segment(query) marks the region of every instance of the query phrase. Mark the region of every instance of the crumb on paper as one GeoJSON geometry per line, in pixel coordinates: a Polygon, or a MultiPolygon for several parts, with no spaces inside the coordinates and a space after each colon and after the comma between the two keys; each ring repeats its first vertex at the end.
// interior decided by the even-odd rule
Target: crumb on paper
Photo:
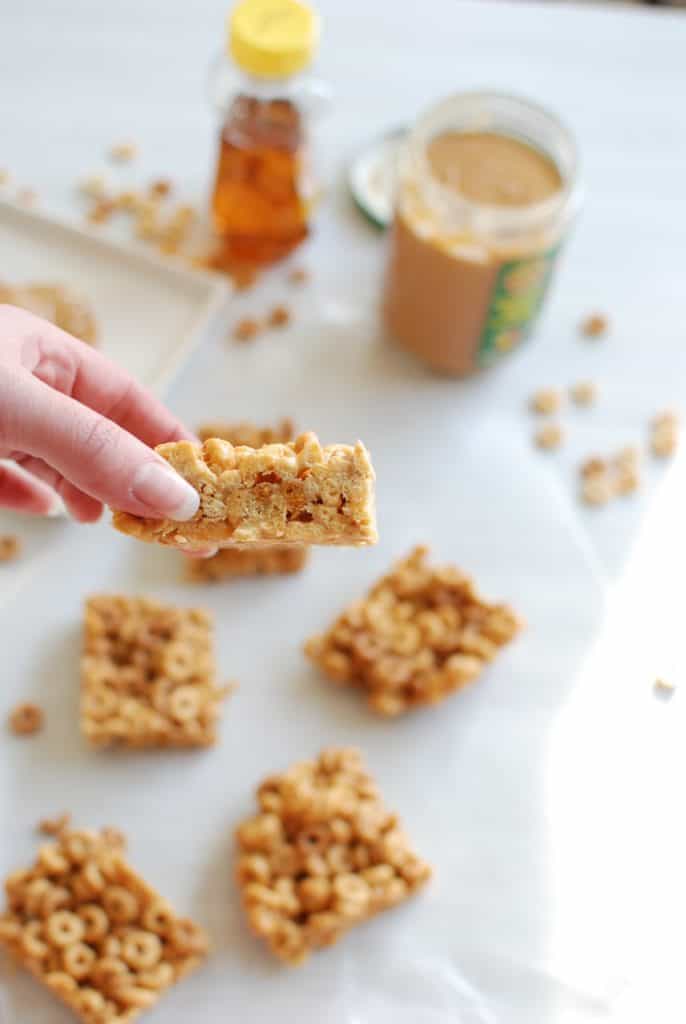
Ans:
{"type": "Polygon", "coordinates": [[[44,722],[44,713],[40,706],[31,702],[23,702],[16,706],[11,712],[8,719],[9,730],[16,736],[29,736],[37,733],[42,730],[44,722]]]}
{"type": "Polygon", "coordinates": [[[291,312],[287,306],[280,304],[272,308],[269,312],[267,322],[270,327],[278,328],[286,326],[290,323],[292,316],[291,312]]]}
{"type": "Polygon", "coordinates": [[[418,546],[372,586],[367,595],[349,605],[325,632],[307,640],[304,652],[332,682],[362,689],[372,711],[385,716],[397,716],[419,706],[434,705],[476,680],[504,646],[513,640],[524,624],[508,604],[486,602],[479,594],[472,579],[452,565],[433,567],[428,562],[428,547],[418,546]]]}
{"type": "Polygon", "coordinates": [[[612,496],[612,485],[609,476],[605,474],[598,473],[585,476],[582,480],[581,491],[582,500],[588,505],[597,506],[604,505],[608,503],[612,496]]]}
{"type": "Polygon", "coordinates": [[[116,209],[116,205],[111,199],[98,199],[92,204],[91,208],[87,211],[86,218],[89,223],[96,225],[104,223],[110,220],[116,209]]]}
{"type": "Polygon", "coordinates": [[[672,697],[676,689],[676,685],[672,681],[668,680],[663,677],[659,677],[655,680],[653,688],[656,695],[663,699],[668,699],[672,697]]]}
{"type": "Polygon", "coordinates": [[[19,537],[11,534],[0,534],[0,563],[10,562],[14,560],[20,555],[22,545],[19,537]]]}
{"type": "Polygon", "coordinates": [[[657,458],[665,458],[673,456],[677,450],[679,438],[679,417],[674,411],[666,410],[655,416],[651,423],[650,440],[651,451],[657,458]]]}
{"type": "Polygon", "coordinates": [[[248,342],[254,340],[262,330],[262,326],[258,320],[252,317],[244,317],[235,325],[232,332],[232,336],[235,341],[242,342],[248,342]]]}
{"type": "Polygon", "coordinates": [[[597,387],[592,381],[579,381],[570,387],[570,397],[574,404],[584,407],[589,406],[595,402],[597,398],[597,387]]]}
{"type": "Polygon", "coordinates": [[[152,181],[149,187],[149,193],[152,197],[161,198],[167,197],[171,194],[173,186],[171,180],[167,178],[162,178],[152,181]]]}
{"type": "Polygon", "coordinates": [[[315,759],[294,764],[286,772],[266,778],[257,790],[258,814],[243,821],[235,831],[238,850],[235,877],[249,926],[277,958],[291,966],[301,965],[313,952],[336,943],[352,927],[407,900],[431,879],[431,867],[415,853],[396,814],[387,809],[380,793],[357,751],[350,749],[326,749],[315,759]]]}
{"type": "Polygon", "coordinates": [[[529,406],[532,411],[538,414],[546,415],[550,415],[559,411],[562,400],[560,392],[555,389],[550,388],[539,390],[532,395],[529,401],[529,406]]]}
{"type": "Polygon", "coordinates": [[[560,447],[564,437],[562,428],[560,424],[551,422],[544,425],[538,429],[534,435],[534,442],[537,447],[544,450],[554,450],[560,447]]]}
{"type": "Polygon", "coordinates": [[[111,146],[108,154],[110,159],[116,162],[123,163],[132,161],[137,155],[138,149],[135,143],[131,141],[120,141],[111,146]]]}
{"type": "Polygon", "coordinates": [[[586,337],[591,338],[598,338],[603,336],[607,333],[609,325],[608,317],[604,314],[596,312],[585,317],[580,326],[581,333],[586,337]]]}
{"type": "Polygon", "coordinates": [[[200,965],[207,954],[209,945],[204,931],[192,919],[180,917],[171,905],[129,865],[120,847],[113,844],[106,834],[84,829],[65,829],[51,842],[42,844],[33,864],[13,872],[4,880],[8,906],[0,916],[0,945],[56,997],[72,1009],[82,1024],[130,1024],[145,1010],[155,1005],[164,992],[200,965]]]}
{"type": "Polygon", "coordinates": [[[309,281],[310,277],[309,271],[303,267],[294,267],[289,271],[288,280],[291,284],[298,286],[305,284],[309,281]]]}

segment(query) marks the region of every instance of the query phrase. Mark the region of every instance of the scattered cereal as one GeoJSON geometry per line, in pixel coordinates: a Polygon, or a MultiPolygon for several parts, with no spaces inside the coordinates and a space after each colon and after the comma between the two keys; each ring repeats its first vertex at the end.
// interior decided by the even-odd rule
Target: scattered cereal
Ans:
{"type": "Polygon", "coordinates": [[[21,542],[18,536],[9,534],[0,535],[0,563],[12,561],[20,555],[21,551],[21,542]]]}
{"type": "Polygon", "coordinates": [[[289,309],[284,305],[281,304],[274,307],[269,313],[267,321],[268,325],[276,328],[286,326],[290,323],[292,317],[289,309]]]}
{"type": "Polygon", "coordinates": [[[116,208],[115,204],[112,200],[104,198],[95,201],[85,216],[90,224],[99,224],[104,223],[110,220],[116,208]]]}
{"type": "Polygon", "coordinates": [[[350,605],[324,634],[310,638],[304,652],[334,682],[355,686],[365,690],[370,708],[383,715],[398,715],[420,705],[435,704],[477,678],[502,647],[514,638],[523,624],[507,604],[489,604],[479,596],[472,580],[453,566],[433,568],[427,565],[428,548],[419,546],[374,585],[365,598],[350,605]]]}
{"type": "Polygon", "coordinates": [[[82,180],[78,186],[80,192],[87,197],[96,200],[103,200],[107,198],[109,194],[109,190],[106,176],[103,174],[94,174],[82,180]]]}
{"type": "Polygon", "coordinates": [[[243,342],[247,342],[253,340],[260,332],[262,328],[258,320],[250,317],[245,317],[236,324],[233,330],[233,337],[236,341],[243,342]]]}
{"type": "Polygon", "coordinates": [[[551,423],[544,424],[535,434],[534,441],[537,447],[546,450],[551,450],[556,449],[561,445],[563,438],[563,432],[561,426],[557,423],[551,423]]]}
{"type": "Polygon", "coordinates": [[[7,908],[0,916],[0,945],[78,1015],[83,1024],[130,1024],[143,1009],[154,1005],[163,992],[201,964],[209,948],[205,934],[194,922],[181,918],[130,866],[121,852],[101,832],[62,829],[55,842],[42,846],[33,867],[12,873],[5,881],[7,908]]]}
{"type": "Polygon", "coordinates": [[[581,464],[580,471],[581,478],[588,478],[594,476],[607,474],[608,468],[608,463],[600,457],[594,456],[586,460],[581,464]]]}
{"type": "Polygon", "coordinates": [[[160,198],[166,197],[170,195],[172,190],[172,184],[169,179],[162,178],[153,181],[149,187],[149,193],[151,197],[160,198]]]}
{"type": "Polygon", "coordinates": [[[670,699],[674,694],[676,687],[674,683],[661,677],[660,677],[655,680],[653,688],[656,695],[657,696],[664,700],[670,699]]]}
{"type": "Polygon", "coordinates": [[[582,322],[580,326],[581,333],[585,336],[591,338],[597,338],[602,336],[607,332],[609,324],[608,318],[604,314],[598,313],[594,313],[587,316],[582,322]]]}
{"type": "Polygon", "coordinates": [[[584,502],[591,505],[602,505],[607,503],[612,496],[612,484],[608,475],[604,473],[593,473],[582,476],[581,495],[584,502]]]}
{"type": "Polygon", "coordinates": [[[387,810],[357,751],[327,749],[314,760],[297,763],[282,774],[265,779],[257,791],[259,814],[243,822],[235,832],[239,851],[235,874],[249,925],[279,959],[293,966],[303,963],[313,951],[333,944],[355,925],[406,900],[430,879],[431,868],[413,852],[396,816],[387,810]]]}
{"type": "Polygon", "coordinates": [[[111,146],[108,154],[111,160],[118,162],[130,162],[136,157],[138,152],[136,144],[130,141],[126,141],[116,143],[111,146]]]}
{"type": "Polygon", "coordinates": [[[16,706],[10,714],[8,720],[9,729],[14,735],[21,736],[27,736],[32,735],[38,732],[42,729],[44,722],[44,715],[42,710],[37,704],[29,702],[24,702],[16,706]]]}
{"type": "Polygon", "coordinates": [[[579,381],[570,388],[570,396],[573,402],[579,406],[588,406],[594,403],[597,397],[597,387],[592,381],[579,381]]]}
{"type": "Polygon", "coordinates": [[[211,619],[203,610],[170,607],[147,599],[100,595],[86,601],[84,631],[84,653],[82,659],[81,730],[92,746],[100,747],[115,745],[140,748],[210,746],[216,742],[216,727],[224,694],[215,682],[211,619]]]}
{"type": "Polygon", "coordinates": [[[38,825],[38,831],[42,834],[57,838],[69,829],[71,818],[70,812],[64,812],[55,818],[50,818],[42,819],[38,825]]]}
{"type": "Polygon", "coordinates": [[[529,404],[531,410],[538,414],[549,415],[555,413],[560,409],[561,403],[561,396],[558,390],[552,389],[542,389],[532,395],[529,404]]]}
{"type": "Polygon", "coordinates": [[[669,457],[675,454],[678,445],[679,435],[679,420],[677,414],[670,410],[659,413],[653,420],[651,426],[650,444],[652,452],[655,456],[660,458],[669,457]]]}
{"type": "Polygon", "coordinates": [[[294,285],[302,285],[308,282],[310,274],[305,267],[296,267],[291,269],[288,275],[289,282],[294,285]]]}

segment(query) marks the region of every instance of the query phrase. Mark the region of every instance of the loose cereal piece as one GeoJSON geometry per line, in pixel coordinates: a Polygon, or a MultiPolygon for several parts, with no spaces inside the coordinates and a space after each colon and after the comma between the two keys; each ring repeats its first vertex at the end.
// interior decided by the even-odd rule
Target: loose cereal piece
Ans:
{"type": "Polygon", "coordinates": [[[38,831],[42,834],[54,837],[58,837],[64,833],[69,829],[71,818],[70,812],[63,812],[62,814],[52,819],[48,818],[41,820],[38,825],[38,831]]]}
{"type": "Polygon", "coordinates": [[[597,389],[595,384],[590,381],[580,381],[570,387],[570,396],[572,400],[576,405],[585,407],[595,403],[597,396],[597,389]]]}
{"type": "Polygon", "coordinates": [[[98,201],[104,200],[109,197],[109,190],[107,178],[104,174],[95,174],[89,176],[81,181],[78,186],[79,191],[88,198],[98,201]]]}
{"type": "Polygon", "coordinates": [[[260,323],[257,319],[250,317],[245,317],[236,324],[233,330],[233,337],[236,341],[243,342],[252,341],[260,332],[262,328],[260,323]]]}
{"type": "Polygon", "coordinates": [[[561,445],[563,438],[563,432],[561,426],[557,423],[551,422],[543,425],[534,435],[534,441],[537,447],[546,450],[551,450],[556,449],[561,445]]]}
{"type": "Polygon", "coordinates": [[[295,438],[295,424],[290,418],[284,418],[273,426],[259,427],[252,423],[248,422],[213,421],[200,426],[197,431],[198,436],[203,442],[212,438],[216,438],[227,441],[236,446],[245,446],[253,448],[259,448],[265,445],[277,443],[287,443],[295,438]]]}
{"type": "Polygon", "coordinates": [[[136,144],[130,141],[124,141],[113,144],[110,148],[108,155],[111,160],[121,163],[132,161],[136,157],[138,152],[136,144]]]}
{"type": "Polygon", "coordinates": [[[611,478],[607,474],[601,473],[586,474],[582,479],[581,490],[581,495],[584,502],[591,505],[602,505],[607,503],[612,496],[613,490],[611,478]]]}
{"type": "Polygon", "coordinates": [[[81,665],[81,731],[91,745],[98,748],[115,745],[133,748],[168,747],[207,747],[216,743],[216,728],[224,694],[216,682],[212,643],[212,625],[208,614],[198,609],[180,609],[143,598],[101,595],[89,599],[85,605],[84,648],[81,665]]]}
{"type": "Polygon", "coordinates": [[[580,474],[582,478],[586,478],[601,475],[607,474],[609,467],[607,461],[597,456],[593,456],[583,462],[580,468],[580,474]]]}
{"type": "Polygon", "coordinates": [[[151,197],[158,198],[163,198],[169,196],[172,190],[172,182],[168,179],[163,178],[154,180],[149,187],[149,193],[151,197]]]}
{"type": "Polygon", "coordinates": [[[305,566],[309,557],[309,549],[302,545],[273,545],[264,550],[252,550],[248,547],[242,548],[223,548],[210,558],[186,559],[186,578],[193,582],[213,582],[228,578],[249,577],[264,575],[291,574],[301,571],[305,566]]]}
{"type": "Polygon", "coordinates": [[[538,414],[550,415],[559,411],[561,404],[561,396],[560,392],[554,389],[542,389],[532,395],[529,404],[532,411],[538,414]]]}
{"type": "Polygon", "coordinates": [[[44,714],[41,708],[37,704],[29,702],[24,702],[16,706],[10,714],[8,720],[9,729],[14,735],[21,736],[30,736],[42,730],[44,722],[44,714]]]}
{"type": "Polygon", "coordinates": [[[269,313],[267,321],[268,325],[276,328],[286,326],[291,322],[291,312],[286,306],[281,304],[274,307],[269,313]]]}
{"type": "Polygon", "coordinates": [[[472,580],[453,566],[433,568],[427,564],[428,548],[419,546],[373,586],[365,598],[351,604],[324,634],[311,638],[306,644],[304,653],[334,682],[358,687],[365,691],[370,707],[378,713],[391,716],[398,715],[418,706],[437,703],[477,678],[502,647],[514,638],[522,624],[508,604],[488,604],[478,594],[472,580]]]}
{"type": "Polygon", "coordinates": [[[652,453],[656,456],[661,458],[673,456],[677,449],[679,437],[679,422],[677,414],[672,411],[667,410],[658,414],[651,423],[651,434],[650,441],[652,453]]]}
{"type": "Polygon", "coordinates": [[[309,278],[309,273],[305,267],[296,267],[289,272],[288,277],[289,282],[294,285],[302,285],[308,282],[309,278]]]}
{"type": "Polygon", "coordinates": [[[259,814],[243,822],[235,832],[239,852],[235,874],[249,926],[279,959],[292,966],[302,964],[313,951],[333,944],[355,925],[406,900],[429,880],[432,868],[414,853],[395,814],[387,810],[357,751],[327,749],[314,760],[297,763],[282,774],[265,779],[257,791],[259,814]]]}
{"type": "Polygon", "coordinates": [[[138,192],[134,190],[124,190],[117,195],[114,201],[118,209],[128,212],[136,213],[140,211],[141,206],[147,202],[146,198],[138,192]]]}
{"type": "Polygon", "coordinates": [[[185,549],[211,544],[221,547],[248,544],[310,544],[363,546],[377,541],[374,508],[374,473],[368,454],[361,442],[353,446],[333,445],[323,448],[311,432],[287,444],[275,444],[253,449],[210,438],[201,447],[187,441],[164,443],[155,450],[200,493],[200,507],[193,519],[187,522],[145,519],[119,511],[114,512],[113,525],[121,531],[142,540],[185,549]]]}
{"type": "Polygon", "coordinates": [[[113,200],[106,199],[100,199],[95,202],[87,213],[87,219],[89,223],[97,225],[109,221],[117,208],[113,200]]]}
{"type": "Polygon", "coordinates": [[[0,563],[9,562],[14,560],[21,554],[21,542],[19,537],[15,535],[6,534],[0,536],[0,563]]]}
{"type": "Polygon", "coordinates": [[[608,318],[603,313],[594,313],[587,316],[582,322],[580,326],[581,333],[585,336],[591,338],[597,338],[606,334],[609,324],[608,318]]]}
{"type": "Polygon", "coordinates": [[[56,842],[42,846],[38,858],[28,870],[16,871],[6,879],[7,909],[0,916],[0,944],[86,1024],[131,1024],[143,1010],[155,1004],[163,992],[201,964],[209,949],[205,933],[192,921],[179,917],[170,905],[132,869],[124,857],[103,835],[93,831],[67,829],[59,834],[56,842]]]}

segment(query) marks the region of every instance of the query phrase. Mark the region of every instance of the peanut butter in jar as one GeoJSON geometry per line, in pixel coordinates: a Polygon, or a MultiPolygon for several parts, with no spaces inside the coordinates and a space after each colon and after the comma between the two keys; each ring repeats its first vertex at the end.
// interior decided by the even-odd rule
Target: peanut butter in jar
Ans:
{"type": "Polygon", "coordinates": [[[473,93],[451,97],[422,117],[407,139],[400,160],[397,196],[384,293],[384,320],[392,338],[438,371],[460,376],[486,368],[517,346],[530,332],[542,304],[559,248],[578,202],[575,147],[569,134],[551,114],[525,101],[499,94],[473,93]]]}

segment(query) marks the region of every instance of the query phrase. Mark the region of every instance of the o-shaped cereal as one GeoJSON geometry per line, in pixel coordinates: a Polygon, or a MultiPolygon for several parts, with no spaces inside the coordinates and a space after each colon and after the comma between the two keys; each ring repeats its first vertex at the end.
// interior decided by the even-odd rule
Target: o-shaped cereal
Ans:
{"type": "Polygon", "coordinates": [[[106,913],[103,908],[96,904],[85,904],[78,908],[77,913],[84,925],[84,937],[85,941],[91,943],[98,942],[104,938],[107,934],[109,929],[109,920],[106,913]]]}
{"type": "Polygon", "coordinates": [[[161,962],[151,969],[143,971],[138,973],[137,978],[138,985],[158,991],[171,985],[174,980],[174,970],[171,964],[166,962],[161,962]]]}
{"type": "Polygon", "coordinates": [[[139,912],[139,902],[133,893],[121,886],[108,886],[102,894],[102,902],[105,910],[111,920],[118,924],[125,924],[134,920],[139,912]]]}
{"type": "Polygon", "coordinates": [[[159,935],[165,935],[171,927],[174,921],[174,914],[170,906],[161,900],[155,900],[148,905],[144,910],[142,916],[142,923],[144,928],[159,935]]]}
{"type": "Polygon", "coordinates": [[[174,690],[169,699],[169,708],[171,716],[178,721],[183,722],[189,721],[197,717],[200,707],[200,698],[196,687],[188,685],[181,686],[174,690]]]}
{"type": "Polygon", "coordinates": [[[95,952],[87,945],[81,942],[75,942],[63,950],[62,959],[65,970],[77,980],[83,979],[89,975],[96,959],[95,952]]]}
{"type": "Polygon", "coordinates": [[[122,939],[122,958],[135,971],[148,969],[154,967],[160,959],[162,952],[162,946],[160,940],[156,934],[140,930],[132,930],[122,939]]]}
{"type": "Polygon", "coordinates": [[[48,940],[55,946],[59,948],[66,947],[81,941],[85,930],[83,921],[75,914],[69,911],[63,910],[52,913],[45,923],[45,933],[48,940]]]}

